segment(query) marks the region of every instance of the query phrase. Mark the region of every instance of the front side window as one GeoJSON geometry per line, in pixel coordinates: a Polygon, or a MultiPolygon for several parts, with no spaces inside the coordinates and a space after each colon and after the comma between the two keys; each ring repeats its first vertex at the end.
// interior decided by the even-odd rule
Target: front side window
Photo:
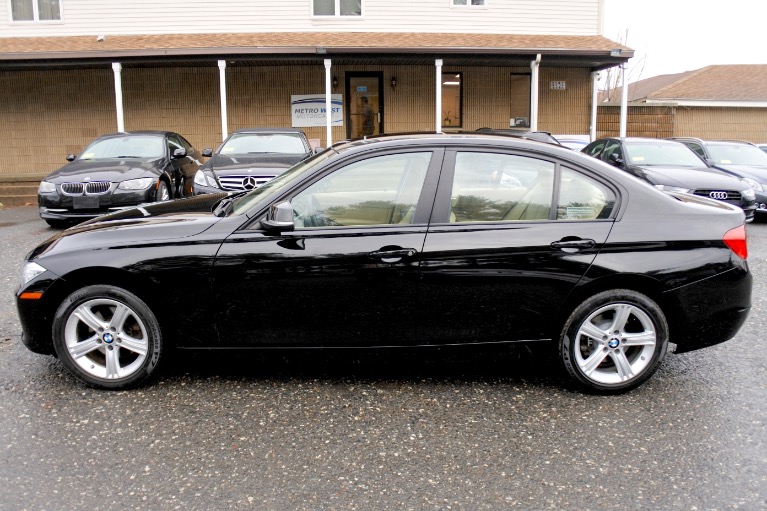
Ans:
{"type": "Polygon", "coordinates": [[[446,72],[442,74],[442,115],[443,119],[442,124],[443,128],[458,127],[462,127],[462,88],[463,82],[462,77],[462,73],[456,72],[446,72]]]}
{"type": "Polygon", "coordinates": [[[61,19],[61,11],[60,0],[11,0],[12,21],[57,21],[61,19]]]}
{"type": "Polygon", "coordinates": [[[313,0],[313,16],[362,16],[362,0],[313,0]]]}
{"type": "Polygon", "coordinates": [[[338,226],[363,226],[412,223],[415,211],[431,158],[432,152],[419,152],[374,157],[350,164],[321,179],[299,193],[291,200],[296,228],[318,228],[338,226]]]}
{"type": "Polygon", "coordinates": [[[548,220],[551,212],[555,172],[555,163],[525,156],[476,152],[461,152],[456,155],[455,169],[451,199],[450,223],[477,222],[548,220]]]}

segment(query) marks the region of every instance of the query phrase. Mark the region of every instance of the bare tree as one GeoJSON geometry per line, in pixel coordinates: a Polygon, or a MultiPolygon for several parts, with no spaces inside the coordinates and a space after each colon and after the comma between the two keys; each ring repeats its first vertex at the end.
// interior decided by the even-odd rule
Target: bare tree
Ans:
{"type": "MultiPolygon", "coordinates": [[[[603,102],[616,102],[620,100],[622,80],[620,66],[607,68],[602,84],[600,96],[603,102]]],[[[643,73],[646,60],[646,54],[639,58],[635,58],[631,59],[632,62],[626,64],[627,68],[626,75],[626,84],[633,83],[639,81],[643,73]]],[[[622,36],[618,35],[618,42],[623,46],[629,46],[628,41],[629,29],[627,28],[622,36]]]]}

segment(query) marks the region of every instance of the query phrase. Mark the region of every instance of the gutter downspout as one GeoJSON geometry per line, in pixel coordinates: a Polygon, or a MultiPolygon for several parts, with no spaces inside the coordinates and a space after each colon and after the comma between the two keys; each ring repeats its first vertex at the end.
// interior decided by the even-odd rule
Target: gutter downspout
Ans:
{"type": "Polygon", "coordinates": [[[622,74],[621,104],[620,115],[620,131],[619,136],[622,138],[627,136],[627,103],[628,93],[626,81],[626,64],[621,64],[622,74]]]}
{"type": "Polygon", "coordinates": [[[541,54],[537,54],[535,60],[531,61],[530,67],[532,71],[531,78],[531,100],[530,102],[531,108],[530,131],[538,131],[538,117],[539,95],[539,67],[541,60],[541,54]]]}
{"type": "Polygon", "coordinates": [[[436,78],[435,89],[436,98],[435,113],[435,133],[441,133],[442,119],[441,115],[442,111],[442,94],[441,90],[442,80],[442,71],[443,59],[435,59],[436,78]]]}
{"type": "Polygon", "coordinates": [[[590,128],[589,132],[590,142],[596,141],[597,131],[598,98],[598,90],[597,83],[601,76],[601,72],[591,72],[592,84],[592,98],[591,113],[590,128]]]}
{"type": "Polygon", "coordinates": [[[221,111],[222,135],[222,140],[225,140],[228,136],[228,116],[227,105],[226,82],[226,77],[225,73],[226,65],[226,60],[218,60],[219,74],[220,101],[221,111]]]}
{"type": "Polygon", "coordinates": [[[332,59],[324,59],[325,75],[325,102],[326,124],[326,147],[332,147],[332,112],[331,89],[331,69],[332,59]]]}
{"type": "Polygon", "coordinates": [[[123,100],[121,80],[121,72],[122,68],[121,64],[117,62],[113,62],[112,67],[114,75],[115,101],[116,106],[117,124],[117,132],[125,132],[124,117],[123,100]]]}

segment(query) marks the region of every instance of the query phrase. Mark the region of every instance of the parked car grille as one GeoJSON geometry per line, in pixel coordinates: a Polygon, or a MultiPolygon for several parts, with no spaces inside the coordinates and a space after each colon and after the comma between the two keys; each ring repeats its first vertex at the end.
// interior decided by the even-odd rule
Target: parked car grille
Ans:
{"type": "Polygon", "coordinates": [[[237,176],[227,176],[219,177],[219,180],[223,188],[229,190],[248,190],[257,188],[264,184],[273,178],[273,176],[262,176],[241,175],[237,176]]]}
{"type": "Polygon", "coordinates": [[[107,181],[96,181],[83,183],[73,182],[63,183],[61,186],[62,192],[66,195],[81,195],[84,193],[87,195],[99,195],[108,192],[111,186],[111,182],[107,181]]]}
{"type": "Polygon", "coordinates": [[[730,190],[715,190],[705,189],[703,190],[695,190],[694,195],[711,198],[738,205],[741,203],[741,192],[730,190]]]}

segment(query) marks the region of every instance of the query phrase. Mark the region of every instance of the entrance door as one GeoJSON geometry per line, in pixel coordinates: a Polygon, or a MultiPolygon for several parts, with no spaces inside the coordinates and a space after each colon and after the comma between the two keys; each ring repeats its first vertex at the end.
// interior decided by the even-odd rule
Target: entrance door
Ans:
{"type": "Polygon", "coordinates": [[[356,139],[383,133],[383,99],[382,94],[383,72],[347,72],[346,77],[346,105],[347,117],[346,122],[348,139],[356,139]]]}

